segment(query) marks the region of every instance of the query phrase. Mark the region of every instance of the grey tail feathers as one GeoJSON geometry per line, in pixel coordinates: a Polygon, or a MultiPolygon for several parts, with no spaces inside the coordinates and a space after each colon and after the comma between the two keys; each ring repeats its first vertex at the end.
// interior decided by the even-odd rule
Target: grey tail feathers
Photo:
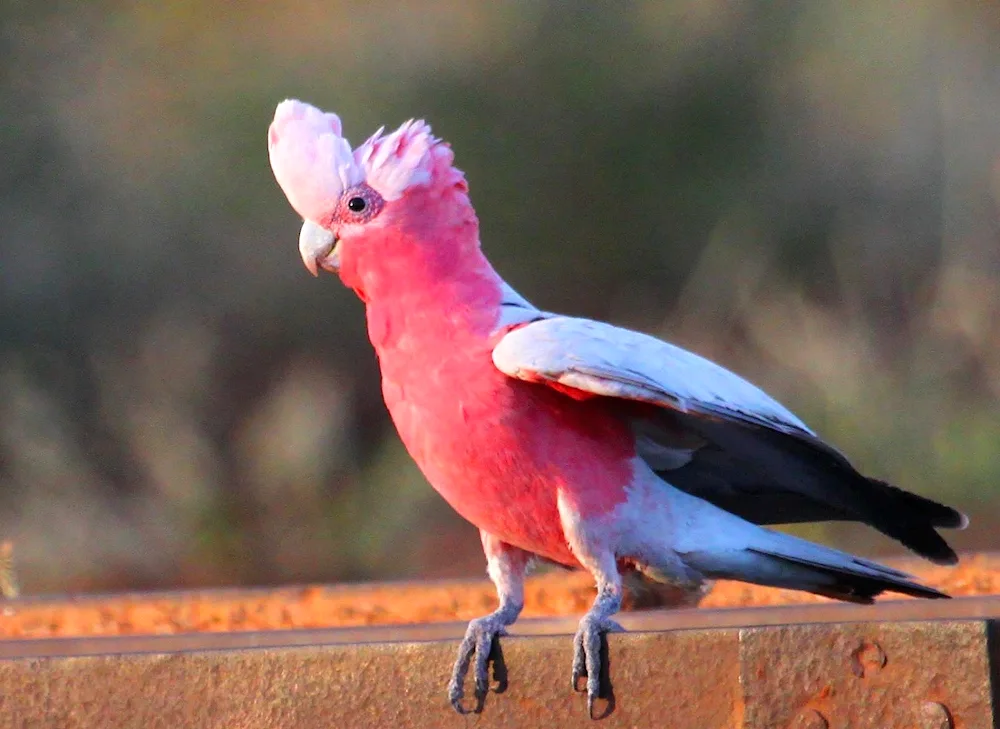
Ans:
{"type": "Polygon", "coordinates": [[[860,558],[852,558],[850,566],[842,566],[829,562],[820,562],[812,559],[793,557],[787,554],[778,554],[761,549],[749,548],[753,552],[771,561],[805,569],[805,577],[800,569],[796,584],[774,584],[774,586],[798,589],[831,598],[861,604],[872,604],[876,596],[884,592],[893,592],[920,598],[938,599],[949,598],[947,594],[915,582],[906,573],[860,558]],[[809,579],[810,573],[814,576],[814,580],[809,579]]]}

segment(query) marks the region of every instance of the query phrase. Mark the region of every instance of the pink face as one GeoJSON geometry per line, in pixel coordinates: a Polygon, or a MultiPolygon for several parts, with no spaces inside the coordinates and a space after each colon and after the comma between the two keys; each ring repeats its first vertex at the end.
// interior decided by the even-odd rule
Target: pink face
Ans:
{"type": "Polygon", "coordinates": [[[299,249],[304,265],[314,276],[321,269],[336,273],[340,270],[341,238],[345,232],[353,230],[360,233],[359,229],[376,218],[385,206],[385,202],[381,195],[366,183],[360,183],[344,190],[330,211],[322,216],[318,224],[306,219],[300,232],[299,249]]]}

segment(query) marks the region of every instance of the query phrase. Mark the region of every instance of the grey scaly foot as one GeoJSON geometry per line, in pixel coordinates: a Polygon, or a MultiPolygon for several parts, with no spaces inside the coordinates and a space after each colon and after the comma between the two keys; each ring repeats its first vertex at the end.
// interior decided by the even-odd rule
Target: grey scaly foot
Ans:
{"type": "Polygon", "coordinates": [[[580,679],[586,677],[586,690],[588,697],[588,714],[593,718],[594,701],[599,697],[607,695],[605,687],[601,685],[602,647],[602,637],[608,633],[625,631],[623,627],[609,618],[596,615],[592,611],[584,616],[574,637],[574,653],[572,677],[573,691],[583,691],[580,687],[580,679]]]}
{"type": "Polygon", "coordinates": [[[500,636],[506,635],[507,617],[501,609],[489,615],[470,621],[464,638],[459,648],[458,655],[448,687],[449,701],[458,713],[463,714],[481,711],[489,688],[488,663],[492,650],[493,641],[500,636]],[[470,710],[463,706],[462,701],[464,694],[464,682],[472,661],[475,656],[474,674],[476,706],[470,710]]]}
{"type": "Polygon", "coordinates": [[[590,609],[582,618],[574,638],[574,652],[572,676],[573,691],[580,691],[579,679],[585,676],[588,701],[588,715],[594,719],[594,703],[598,697],[609,698],[608,712],[614,709],[609,676],[607,685],[602,685],[602,651],[602,640],[608,632],[623,632],[623,628],[610,618],[620,610],[622,596],[620,576],[616,569],[613,555],[605,554],[603,560],[594,560],[588,567],[596,577],[597,595],[590,609]]]}
{"type": "MultiPolygon", "coordinates": [[[[487,560],[487,571],[497,590],[500,603],[498,608],[491,614],[471,621],[461,644],[448,688],[448,700],[459,714],[470,713],[461,703],[464,696],[464,682],[474,655],[475,659],[474,673],[476,705],[471,711],[481,712],[489,689],[488,667],[494,643],[499,636],[506,635],[505,628],[513,624],[523,608],[524,596],[524,577],[531,555],[502,541],[482,530],[481,536],[487,560]]],[[[506,684],[506,679],[498,644],[494,672],[499,684],[497,691],[501,692],[506,684]]]]}

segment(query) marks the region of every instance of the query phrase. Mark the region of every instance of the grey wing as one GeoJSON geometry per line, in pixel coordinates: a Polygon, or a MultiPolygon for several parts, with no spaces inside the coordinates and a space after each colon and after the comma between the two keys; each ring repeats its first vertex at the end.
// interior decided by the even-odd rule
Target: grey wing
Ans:
{"type": "Polygon", "coordinates": [[[642,416],[629,415],[639,455],[667,482],[754,523],[767,524],[838,520],[864,521],[934,561],[950,563],[958,559],[934,527],[964,527],[965,517],[953,509],[860,474],[840,452],[824,442],[797,417],[757,387],[711,361],[656,338],[599,322],[551,315],[508,332],[493,350],[493,362],[506,375],[524,380],[578,389],[595,395],[646,402],[659,407],[642,416]]]}

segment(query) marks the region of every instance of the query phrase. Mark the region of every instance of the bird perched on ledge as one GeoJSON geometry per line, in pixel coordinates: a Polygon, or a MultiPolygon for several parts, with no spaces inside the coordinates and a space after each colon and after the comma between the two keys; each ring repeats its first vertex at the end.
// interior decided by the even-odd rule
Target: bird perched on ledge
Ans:
{"type": "Polygon", "coordinates": [[[463,712],[464,680],[472,661],[479,709],[488,689],[488,663],[492,642],[515,622],[522,608],[526,570],[535,557],[591,572],[598,594],[575,634],[572,684],[585,677],[589,711],[603,690],[600,677],[602,635],[621,628],[611,619],[622,603],[622,570],[636,568],[652,578],[695,590],[708,578],[725,578],[806,591],[863,604],[886,590],[926,598],[947,597],[897,570],[760,526],[810,521],[855,520],[870,525],[936,563],[955,564],[956,555],[935,529],[964,527],[968,520],[954,509],[864,476],[790,411],[756,387],[718,365],[658,339],[604,323],[543,312],[519,295],[496,273],[481,250],[478,223],[463,174],[453,166],[453,151],[422,121],[409,121],[390,134],[379,132],[352,151],[337,116],[296,100],[279,103],[268,134],[271,168],[293,208],[304,218],[298,248],[309,272],[332,271],[365,302],[368,333],[379,359],[384,400],[402,441],[433,487],[463,516],[480,529],[489,574],[499,594],[499,608],[469,624],[447,692],[454,707],[463,712]]]}

